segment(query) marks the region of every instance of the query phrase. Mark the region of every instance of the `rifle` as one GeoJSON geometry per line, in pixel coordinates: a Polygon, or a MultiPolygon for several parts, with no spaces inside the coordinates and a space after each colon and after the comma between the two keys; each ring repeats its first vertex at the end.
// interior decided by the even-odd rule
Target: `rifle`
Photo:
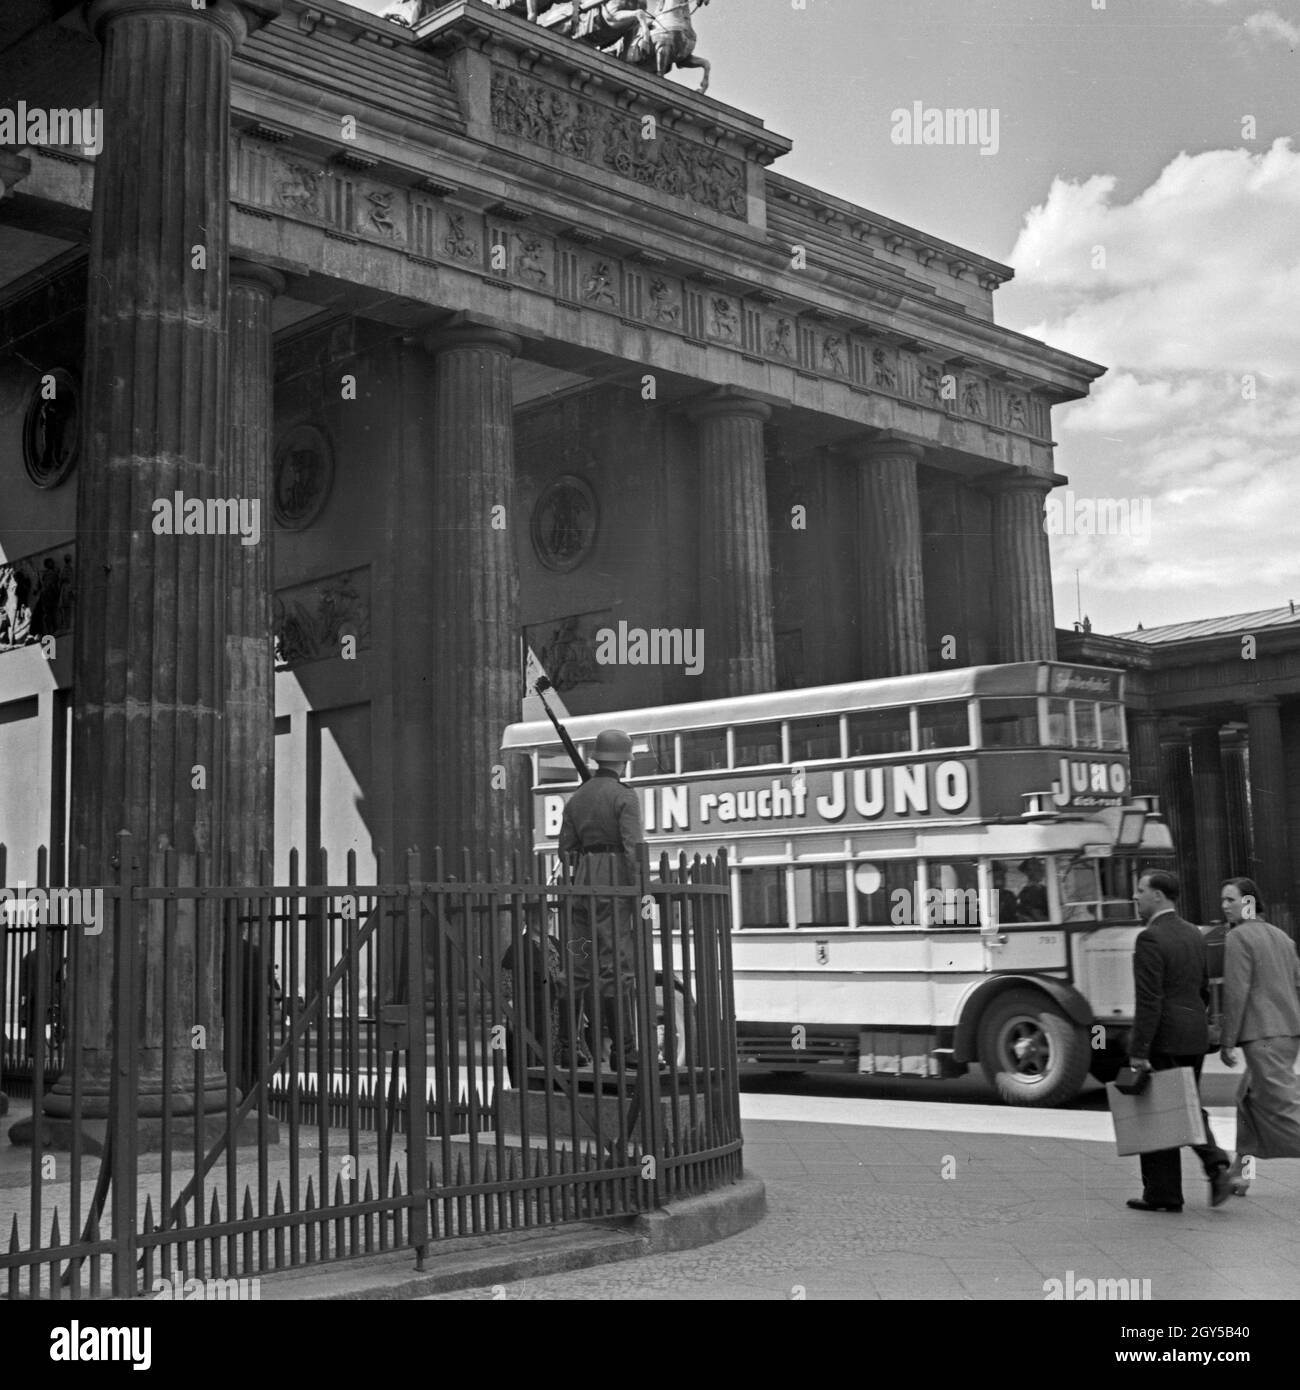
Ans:
{"type": "Polygon", "coordinates": [[[545,699],[545,691],[554,688],[547,677],[542,676],[534,683],[534,688],[564,747],[569,755],[583,783],[591,778],[590,769],[580,755],[570,736],[545,699]]]}

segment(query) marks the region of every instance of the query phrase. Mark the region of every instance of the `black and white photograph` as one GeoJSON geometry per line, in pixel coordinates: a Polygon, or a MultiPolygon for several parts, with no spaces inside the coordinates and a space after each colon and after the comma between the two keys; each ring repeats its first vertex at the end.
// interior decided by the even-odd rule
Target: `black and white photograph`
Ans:
{"type": "Polygon", "coordinates": [[[1037,1313],[1043,1335],[1077,1339],[1077,1365],[1283,1363],[1285,1305],[1300,1292],[1300,2],[1284,0],[7,0],[0,7],[0,1305],[0,1373],[78,1362],[183,1376],[204,1337],[215,1378],[274,1334],[281,1368],[383,1371],[404,1337],[443,1336],[427,1302],[885,1302],[910,1355],[954,1370],[997,1325],[978,1304],[1089,1304],[1037,1313]]]}

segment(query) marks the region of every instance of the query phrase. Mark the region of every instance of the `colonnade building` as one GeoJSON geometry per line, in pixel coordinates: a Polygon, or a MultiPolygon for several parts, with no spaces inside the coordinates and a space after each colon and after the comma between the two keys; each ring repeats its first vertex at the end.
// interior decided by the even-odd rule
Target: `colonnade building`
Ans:
{"type": "Polygon", "coordinates": [[[331,0],[9,0],[0,19],[0,108],[102,111],[102,148],[36,141],[0,152],[0,826],[11,879],[34,879],[40,843],[60,873],[70,845],[86,845],[88,875],[107,874],[121,829],[149,852],[223,853],[251,880],[260,854],[319,843],[336,855],[439,845],[509,853],[523,847],[520,798],[499,777],[501,730],[519,717],[525,644],[548,665],[572,711],[613,709],[1057,654],[1043,501],[1055,484],[1051,407],[1084,396],[1102,369],[996,324],[993,299],[1009,268],[780,174],[790,143],[753,116],[570,40],[473,0],[448,2],[409,30],[331,0]],[[594,634],[617,624],[703,633],[703,670],[598,662],[594,634]]]}

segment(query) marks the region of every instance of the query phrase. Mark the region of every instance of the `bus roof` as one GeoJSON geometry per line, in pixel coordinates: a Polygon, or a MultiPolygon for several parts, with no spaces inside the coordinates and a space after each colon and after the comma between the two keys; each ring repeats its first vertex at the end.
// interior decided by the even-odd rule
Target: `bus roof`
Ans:
{"type": "MultiPolygon", "coordinates": [[[[856,710],[952,699],[1044,694],[1123,700],[1123,671],[1042,661],[973,667],[704,701],[568,717],[565,727],[575,741],[594,738],[600,730],[617,726],[632,735],[686,731],[840,713],[856,710]]],[[[549,720],[513,724],[506,729],[501,746],[504,751],[531,749],[558,744],[558,738],[549,720]]]]}

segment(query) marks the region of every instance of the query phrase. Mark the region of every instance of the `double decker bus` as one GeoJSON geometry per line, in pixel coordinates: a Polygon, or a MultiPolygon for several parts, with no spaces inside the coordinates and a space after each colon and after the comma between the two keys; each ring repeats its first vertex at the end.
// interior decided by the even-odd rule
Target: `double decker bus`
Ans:
{"type": "MultiPolygon", "coordinates": [[[[1089,1073],[1109,1080],[1123,1062],[1133,1013],[1132,950],[1140,925],[1133,900],[1140,869],[1173,865],[1173,845],[1156,800],[1131,794],[1121,671],[1032,661],[572,718],[567,729],[584,757],[600,728],[620,727],[635,741],[629,781],[641,798],[650,858],[726,851],[730,868],[736,1015],[740,1063],[749,1070],[794,1071],[829,1065],[884,1075],[955,1076],[977,1062],[1005,1102],[1056,1106],[1078,1095],[1089,1073]]],[[[502,746],[531,758],[533,847],[554,853],[564,805],[579,779],[549,722],[511,725],[502,746]]]]}

